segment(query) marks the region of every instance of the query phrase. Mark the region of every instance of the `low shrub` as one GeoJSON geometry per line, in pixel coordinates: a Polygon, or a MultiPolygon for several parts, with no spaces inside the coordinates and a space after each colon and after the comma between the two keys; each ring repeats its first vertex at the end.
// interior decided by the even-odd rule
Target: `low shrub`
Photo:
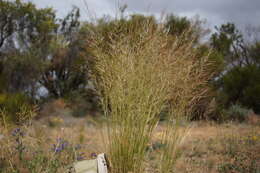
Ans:
{"type": "Polygon", "coordinates": [[[29,99],[23,94],[18,93],[16,94],[1,94],[0,97],[0,102],[1,120],[5,122],[10,122],[14,123],[19,124],[23,123],[29,120],[36,115],[36,111],[35,107],[31,104],[29,99]]]}
{"type": "Polygon", "coordinates": [[[227,121],[228,120],[242,122],[246,120],[248,115],[249,115],[250,111],[250,110],[239,105],[236,104],[231,106],[226,110],[224,110],[222,114],[223,116],[223,120],[227,121]]]}
{"type": "Polygon", "coordinates": [[[65,98],[68,104],[68,105],[72,110],[72,116],[77,117],[83,117],[89,114],[93,115],[94,114],[101,111],[101,109],[98,102],[98,98],[94,90],[92,89],[83,89],[85,90],[74,92],[73,92],[65,98]]]}

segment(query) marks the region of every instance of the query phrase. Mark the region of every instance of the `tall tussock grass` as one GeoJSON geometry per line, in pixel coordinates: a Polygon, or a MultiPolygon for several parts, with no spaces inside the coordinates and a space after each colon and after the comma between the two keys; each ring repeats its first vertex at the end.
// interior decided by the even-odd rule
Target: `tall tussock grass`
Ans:
{"type": "Polygon", "coordinates": [[[185,32],[181,37],[170,36],[164,29],[159,26],[155,28],[151,21],[147,20],[138,23],[138,26],[134,23],[130,26],[131,30],[124,29],[124,25],[118,21],[116,29],[109,32],[109,36],[105,38],[100,34],[94,34],[92,40],[91,48],[96,60],[94,67],[94,72],[97,86],[102,97],[101,101],[105,115],[108,117],[108,128],[107,132],[108,138],[108,156],[112,166],[111,171],[114,173],[141,173],[145,172],[147,149],[153,131],[158,124],[160,112],[168,107],[169,113],[167,120],[168,125],[164,132],[162,141],[166,146],[162,152],[162,160],[160,163],[160,172],[171,172],[173,168],[172,166],[176,157],[177,147],[183,138],[185,131],[179,129],[179,121],[188,114],[190,109],[199,97],[203,97],[204,89],[201,89],[207,79],[206,67],[210,64],[207,59],[207,56],[198,58],[197,50],[193,46],[192,37],[188,43],[185,32]]]}

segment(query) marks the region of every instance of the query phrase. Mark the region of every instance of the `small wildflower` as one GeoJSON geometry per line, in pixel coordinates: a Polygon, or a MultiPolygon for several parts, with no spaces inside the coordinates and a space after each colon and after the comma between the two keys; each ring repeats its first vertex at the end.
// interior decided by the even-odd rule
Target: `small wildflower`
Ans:
{"type": "Polygon", "coordinates": [[[68,142],[67,141],[63,141],[65,142],[61,143],[60,148],[61,146],[62,150],[66,148],[68,146],[68,142]]]}
{"type": "Polygon", "coordinates": [[[55,154],[61,152],[63,149],[57,145],[55,144],[53,144],[52,151],[54,151],[55,154]]]}
{"type": "Polygon", "coordinates": [[[77,157],[77,159],[76,157],[77,161],[80,161],[84,159],[85,157],[84,158],[84,153],[80,153],[77,157]]]}
{"type": "Polygon", "coordinates": [[[23,131],[19,128],[17,128],[12,131],[12,136],[22,136],[23,137],[25,135],[23,131]]]}
{"type": "Polygon", "coordinates": [[[69,143],[61,138],[58,138],[57,140],[57,144],[53,144],[51,149],[53,149],[51,150],[55,152],[53,153],[59,153],[63,151],[65,149],[66,149],[69,144],[69,143]]]}
{"type": "Polygon", "coordinates": [[[98,157],[97,156],[97,154],[95,153],[91,153],[91,157],[94,158],[98,157]]]}

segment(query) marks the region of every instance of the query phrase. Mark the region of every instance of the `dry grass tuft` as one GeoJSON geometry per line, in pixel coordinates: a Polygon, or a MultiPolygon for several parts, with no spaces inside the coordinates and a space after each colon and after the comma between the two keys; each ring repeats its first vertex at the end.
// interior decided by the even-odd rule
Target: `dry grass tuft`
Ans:
{"type": "Polygon", "coordinates": [[[95,68],[96,82],[102,97],[102,103],[105,114],[109,117],[108,126],[108,144],[109,156],[115,173],[123,173],[132,172],[136,173],[143,172],[146,154],[146,149],[151,137],[151,135],[159,120],[159,114],[170,102],[172,116],[168,118],[169,124],[164,136],[163,142],[167,146],[162,158],[162,164],[166,163],[165,160],[169,161],[168,166],[163,166],[162,172],[167,172],[173,170],[169,166],[175,158],[176,148],[184,135],[178,132],[178,123],[170,123],[188,114],[189,110],[192,106],[205,92],[202,86],[206,82],[208,75],[206,68],[210,64],[205,56],[198,58],[197,50],[193,46],[192,37],[190,42],[186,41],[185,33],[179,37],[170,37],[165,31],[160,28],[154,28],[154,25],[147,20],[139,25],[132,25],[133,31],[111,31],[108,40],[100,35],[95,35],[92,39],[92,50],[96,60],[95,68]]]}

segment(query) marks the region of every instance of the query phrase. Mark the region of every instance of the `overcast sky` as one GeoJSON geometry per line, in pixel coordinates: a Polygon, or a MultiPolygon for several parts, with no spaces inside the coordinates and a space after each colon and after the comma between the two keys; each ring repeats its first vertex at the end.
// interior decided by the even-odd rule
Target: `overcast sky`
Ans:
{"type": "Polygon", "coordinates": [[[249,25],[256,26],[260,26],[260,0],[85,0],[86,4],[83,0],[26,0],[33,2],[39,7],[53,7],[57,12],[59,17],[64,16],[70,10],[73,5],[80,7],[82,14],[82,18],[85,19],[87,18],[87,10],[99,17],[103,15],[115,15],[116,8],[118,7],[118,4],[128,4],[127,12],[130,13],[135,12],[139,13],[152,14],[159,16],[162,12],[173,13],[182,16],[186,16],[191,17],[197,15],[199,15],[201,19],[206,19],[209,27],[212,28],[216,25],[219,25],[226,22],[234,22],[242,29],[249,25]]]}

